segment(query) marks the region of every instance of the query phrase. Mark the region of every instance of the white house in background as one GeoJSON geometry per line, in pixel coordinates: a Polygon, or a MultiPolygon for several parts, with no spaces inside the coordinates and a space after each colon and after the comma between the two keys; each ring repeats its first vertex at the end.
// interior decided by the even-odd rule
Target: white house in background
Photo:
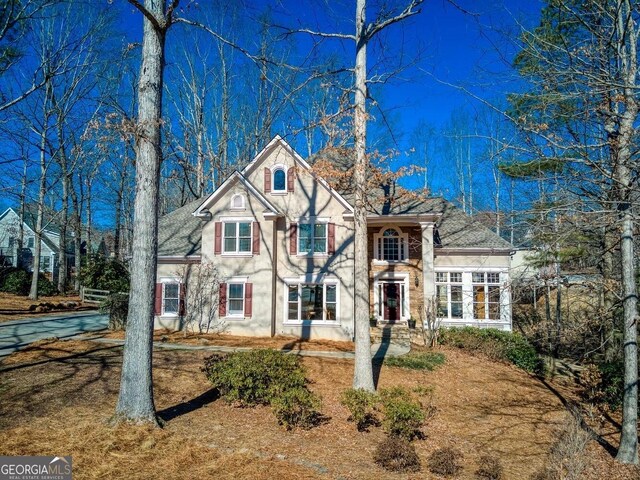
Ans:
{"type": "Polygon", "coordinates": [[[511,330],[510,269],[513,246],[442,198],[395,198],[387,196],[370,202],[368,216],[369,278],[354,278],[354,223],[353,204],[347,192],[337,192],[320,176],[281,137],[276,137],[240,172],[236,171],[210,195],[160,218],[155,311],[155,326],[176,329],[184,327],[184,320],[206,300],[207,307],[196,320],[201,325],[212,319],[231,334],[263,336],[281,334],[309,338],[352,340],[354,333],[354,282],[368,282],[372,317],[382,324],[406,326],[412,318],[420,325],[427,305],[436,302],[438,316],[443,325],[488,327],[511,330]],[[204,291],[194,272],[203,267],[217,271],[219,287],[204,291]]]}
{"type": "MultiPolygon", "coordinates": [[[[11,208],[7,208],[0,216],[0,266],[16,266],[19,253],[18,250],[20,226],[21,221],[19,215],[11,208]]],[[[40,271],[54,275],[57,271],[59,252],[60,234],[50,229],[45,229],[42,236],[40,260],[40,271]]],[[[27,221],[23,221],[23,248],[22,257],[24,265],[27,269],[31,269],[35,252],[35,235],[34,226],[27,221]]]]}

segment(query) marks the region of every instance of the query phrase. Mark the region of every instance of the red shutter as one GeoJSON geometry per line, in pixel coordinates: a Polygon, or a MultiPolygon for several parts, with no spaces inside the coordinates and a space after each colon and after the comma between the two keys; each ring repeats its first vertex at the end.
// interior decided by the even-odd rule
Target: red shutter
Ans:
{"type": "Polygon", "coordinates": [[[328,226],[328,254],[333,255],[331,254],[335,254],[335,224],[333,223],[329,223],[328,226]]]}
{"type": "Polygon", "coordinates": [[[219,290],[219,317],[221,318],[226,316],[227,289],[227,285],[224,283],[220,283],[219,290]]]}
{"type": "Polygon", "coordinates": [[[295,176],[295,167],[292,167],[288,169],[287,176],[287,188],[288,192],[294,192],[295,176]]]}
{"type": "Polygon", "coordinates": [[[215,222],[215,232],[214,255],[220,255],[221,253],[222,235],[222,223],[220,222],[215,222]]]}
{"type": "Polygon", "coordinates": [[[247,317],[251,317],[252,315],[252,283],[246,283],[245,286],[244,312],[246,318],[247,317]]]}
{"type": "Polygon", "coordinates": [[[260,226],[259,222],[253,222],[253,239],[252,252],[255,256],[256,255],[260,254],[260,226]]]}
{"type": "Polygon", "coordinates": [[[184,316],[186,312],[186,286],[184,283],[180,283],[179,286],[179,314],[180,316],[184,316]]]}
{"type": "Polygon", "coordinates": [[[290,254],[293,255],[297,254],[297,224],[293,222],[290,226],[290,254]]]}
{"type": "Polygon", "coordinates": [[[265,193],[267,193],[271,192],[271,170],[265,166],[264,171],[264,189],[265,193]]]}
{"type": "Polygon", "coordinates": [[[162,301],[163,287],[162,283],[156,283],[155,288],[155,294],[154,311],[155,315],[160,316],[162,313],[162,301]]]}

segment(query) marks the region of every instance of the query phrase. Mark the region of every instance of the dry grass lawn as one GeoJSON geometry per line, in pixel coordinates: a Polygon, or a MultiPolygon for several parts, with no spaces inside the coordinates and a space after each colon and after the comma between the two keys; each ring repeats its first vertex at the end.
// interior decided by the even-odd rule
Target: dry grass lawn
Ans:
{"type": "MultiPolygon", "coordinates": [[[[280,335],[272,337],[258,337],[236,336],[223,333],[197,334],[188,334],[182,331],[154,330],[153,335],[155,341],[191,345],[205,345],[233,347],[271,348],[281,350],[291,350],[296,351],[303,350],[349,352],[354,351],[354,343],[345,341],[335,341],[319,339],[306,340],[295,337],[280,335]]],[[[104,338],[124,339],[124,331],[110,331],[97,335],[104,338]]],[[[95,333],[90,335],[96,337],[95,333]]]]}
{"type": "MultiPolygon", "coordinates": [[[[429,455],[440,446],[454,446],[464,454],[464,470],[458,478],[472,479],[480,456],[488,453],[498,457],[504,467],[504,479],[527,479],[544,465],[554,440],[554,432],[567,413],[561,399],[571,395],[556,385],[557,395],[538,380],[512,367],[470,356],[458,350],[444,349],[447,364],[433,372],[419,372],[383,367],[379,373],[379,386],[433,386],[437,414],[424,429],[425,438],[414,442],[422,463],[421,473],[403,475],[386,472],[372,462],[372,451],[385,434],[377,427],[368,432],[359,432],[347,421],[348,413],[339,403],[340,392],[351,385],[353,363],[343,359],[301,358],[311,380],[310,388],[324,398],[322,411],[328,421],[312,430],[287,432],[278,426],[268,407],[236,409],[217,398],[200,370],[205,352],[156,351],[154,358],[155,402],[160,416],[167,422],[163,429],[108,424],[117,398],[121,360],[121,347],[78,341],[43,341],[29,350],[15,354],[0,366],[0,455],[73,455],[75,479],[191,479],[195,478],[246,479],[370,479],[433,478],[426,466],[429,455]]],[[[600,445],[591,442],[589,456],[593,461],[586,478],[639,478],[637,470],[618,468],[600,445]]],[[[606,441],[614,442],[615,433],[612,427],[606,441]]]]}
{"type": "Polygon", "coordinates": [[[98,308],[94,305],[82,305],[80,297],[76,295],[65,296],[61,295],[40,297],[38,300],[31,300],[26,296],[21,296],[3,292],[0,292],[0,322],[20,319],[31,318],[58,312],[86,310],[98,308]],[[37,313],[29,310],[31,305],[38,305],[41,303],[48,303],[56,305],[63,302],[74,302],[79,306],[71,310],[54,308],[45,313],[37,313]]]}

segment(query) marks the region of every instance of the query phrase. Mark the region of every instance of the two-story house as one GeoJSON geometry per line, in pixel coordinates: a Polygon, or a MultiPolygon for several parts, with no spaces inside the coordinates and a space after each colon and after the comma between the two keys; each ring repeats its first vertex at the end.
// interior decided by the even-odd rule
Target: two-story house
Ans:
{"type": "Polygon", "coordinates": [[[415,199],[395,202],[388,198],[378,207],[372,205],[368,217],[369,259],[369,278],[354,279],[354,229],[352,204],[321,177],[280,137],[276,137],[240,172],[235,172],[208,197],[195,201],[161,218],[159,226],[158,266],[156,293],[156,328],[182,329],[183,320],[196,300],[202,300],[189,270],[208,265],[218,281],[213,295],[207,292],[208,310],[200,313],[203,323],[211,319],[230,334],[265,336],[280,334],[311,338],[351,340],[354,333],[354,286],[357,281],[369,282],[372,315],[381,323],[406,324],[411,317],[421,323],[428,305],[435,306],[441,325],[470,325],[511,330],[509,275],[511,245],[442,198],[415,199]]]}

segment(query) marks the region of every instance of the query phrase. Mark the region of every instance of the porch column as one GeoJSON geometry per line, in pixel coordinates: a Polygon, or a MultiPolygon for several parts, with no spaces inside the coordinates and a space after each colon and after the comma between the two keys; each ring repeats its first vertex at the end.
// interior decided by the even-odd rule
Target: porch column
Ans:
{"type": "Polygon", "coordinates": [[[424,305],[426,305],[429,300],[435,296],[434,252],[433,238],[434,226],[434,222],[422,222],[420,223],[422,230],[422,271],[423,295],[424,305]]]}

